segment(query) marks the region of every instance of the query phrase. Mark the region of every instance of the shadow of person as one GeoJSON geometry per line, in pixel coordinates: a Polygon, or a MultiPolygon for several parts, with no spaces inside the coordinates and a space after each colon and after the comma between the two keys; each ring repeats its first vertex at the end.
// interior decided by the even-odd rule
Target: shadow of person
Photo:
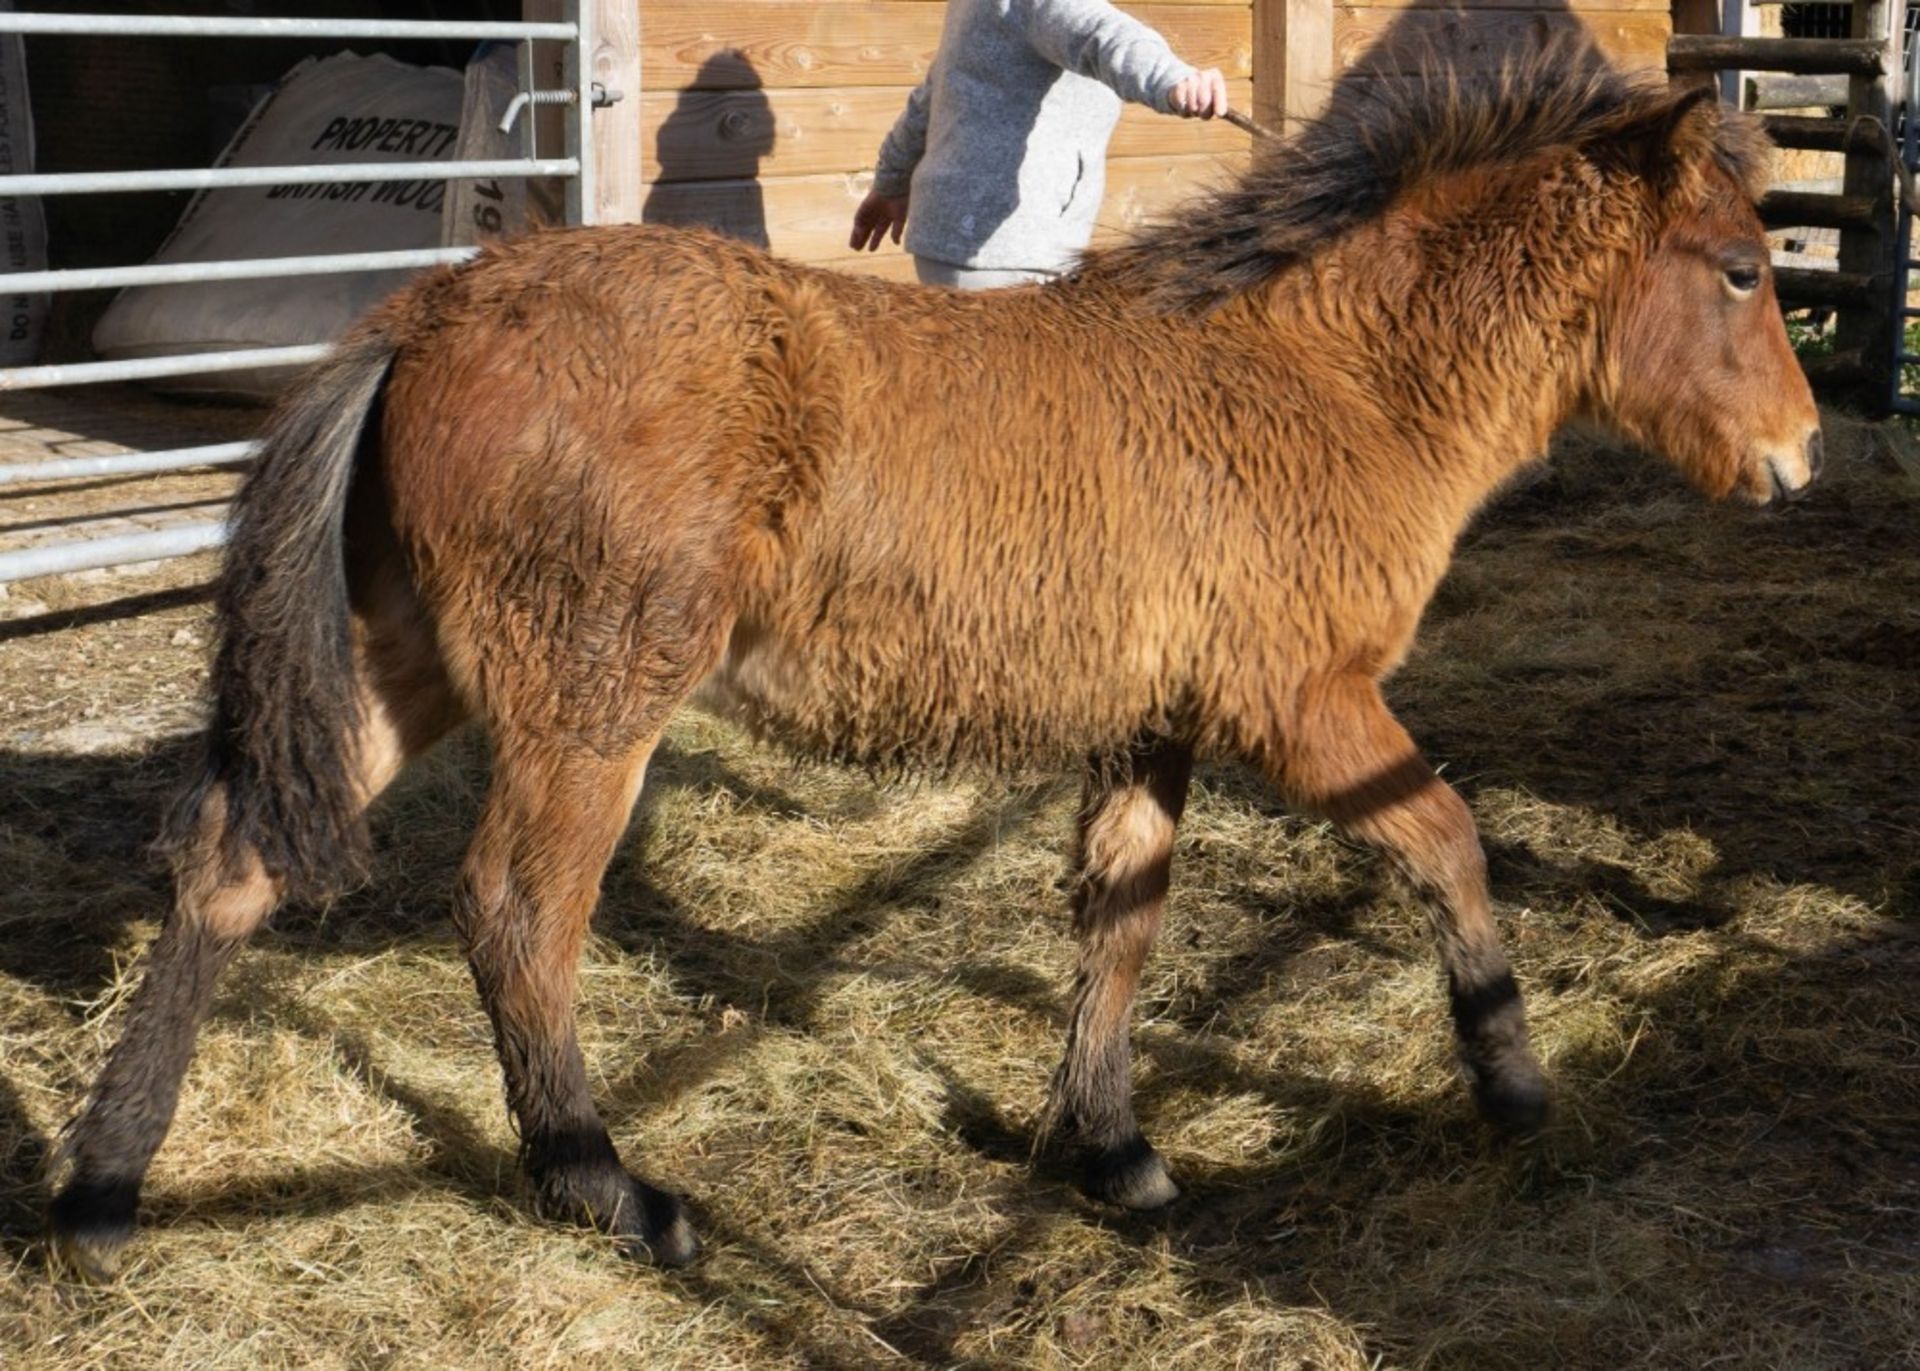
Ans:
{"type": "Polygon", "coordinates": [[[643,222],[708,227],[764,249],[770,246],[760,175],[760,160],[771,152],[777,139],[776,119],[757,72],[743,53],[731,51],[710,56],[696,75],[692,86],[681,91],[673,111],[660,123],[655,145],[658,167],[642,209],[643,222]]]}
{"type": "Polygon", "coordinates": [[[39,1233],[47,1195],[43,1179],[50,1149],[49,1141],[33,1124],[17,1091],[4,1076],[0,1076],[0,1257],[18,1262],[26,1253],[39,1233]]]}

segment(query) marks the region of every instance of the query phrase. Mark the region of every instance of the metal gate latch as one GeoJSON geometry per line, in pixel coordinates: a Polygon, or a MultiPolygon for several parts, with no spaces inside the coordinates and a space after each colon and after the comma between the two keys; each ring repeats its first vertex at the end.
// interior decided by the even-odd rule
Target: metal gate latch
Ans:
{"type": "MultiPolygon", "coordinates": [[[[513,97],[497,127],[502,134],[511,133],[522,111],[529,105],[571,105],[577,103],[577,92],[571,89],[542,89],[519,92],[513,97]]],[[[595,108],[609,107],[624,99],[624,93],[618,90],[610,90],[601,83],[593,82],[590,89],[590,107],[595,108]]]]}

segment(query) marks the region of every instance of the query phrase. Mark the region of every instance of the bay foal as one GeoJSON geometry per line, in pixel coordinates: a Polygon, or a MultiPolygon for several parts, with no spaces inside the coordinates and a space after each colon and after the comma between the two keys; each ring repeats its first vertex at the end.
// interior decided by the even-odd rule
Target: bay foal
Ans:
{"type": "Polygon", "coordinates": [[[1564,423],[1580,417],[1667,457],[1708,495],[1765,503],[1801,492],[1819,468],[1818,415],[1783,331],[1757,215],[1767,150],[1752,122],[1691,96],[1635,86],[1562,50],[1483,78],[1434,70],[1337,109],[1171,226],[1150,231],[1049,287],[972,296],[811,271],[711,235],[637,227],[541,233],[420,280],[363,322],[283,405],[243,494],[217,603],[221,634],[206,762],[171,826],[178,892],[119,1041],[72,1133],[51,1224],[60,1250],[86,1271],[106,1270],[132,1230],[140,1182],[164,1134],[219,970],[280,901],[325,899],[361,869],[365,808],[406,762],[467,718],[491,736],[492,783],[455,898],[455,923],[492,1024],[527,1167],[543,1208],[619,1234],[640,1255],[681,1262],[697,1247],[678,1200],[626,1172],[593,1105],[572,1021],[575,967],[599,885],[668,718],[698,688],[800,750],[864,762],[930,768],[1094,759],[1077,843],[1079,971],[1044,1130],[1083,1157],[1092,1193],[1129,1206],[1161,1205],[1176,1191],[1132,1113],[1127,1036],[1135,985],[1161,919],[1174,838],[1196,752],[1248,758],[1286,795],[1387,853],[1431,909],[1467,1077],[1484,1114],[1516,1130],[1539,1124],[1547,1095],[1490,911],[1484,861],[1467,806],[1429,768],[1381,698],[1468,517],[1564,423]]]}

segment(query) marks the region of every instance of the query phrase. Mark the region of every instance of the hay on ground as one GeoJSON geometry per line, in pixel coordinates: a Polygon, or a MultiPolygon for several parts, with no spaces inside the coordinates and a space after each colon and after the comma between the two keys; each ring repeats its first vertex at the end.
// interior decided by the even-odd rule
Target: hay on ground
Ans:
{"type": "MultiPolygon", "coordinates": [[[[527,1216],[483,1018],[447,924],[446,897],[484,777],[481,748],[454,743],[384,805],[377,879],[327,912],[284,912],[230,973],[151,1183],[130,1271],[105,1290],[51,1283],[35,1248],[45,1152],[113,1034],[164,894],[141,850],[195,714],[208,639],[205,605],[162,596],[158,612],[0,638],[0,1168],[0,1360],[22,1369],[112,1366],[1314,1366],[1882,1366],[1920,1363],[1920,787],[1920,495],[1875,448],[1883,437],[1835,419],[1832,475],[1804,505],[1777,516],[1705,506],[1646,460],[1583,445],[1505,496],[1470,534],[1391,699],[1480,817],[1506,933],[1557,1098],[1554,1128],[1532,1147],[1500,1147],[1478,1127],[1452,1069],[1444,1006],[1421,917],[1371,858],[1280,808],[1241,770],[1204,769],[1179,845],[1171,919],[1144,982],[1137,1034],[1141,1115],[1188,1194],[1163,1217],[1122,1216],[1027,1168],[1030,1131],[1060,1047],[1069,944],[1060,878],[1076,783],[876,785],[861,774],[794,763],[697,714],[677,723],[607,887],[582,979],[581,1036],[611,1128],[631,1162],[691,1194],[710,1255],[681,1275],[629,1268],[601,1241],[527,1216]]],[[[205,576],[203,561],[116,590],[160,592],[205,576]]]]}

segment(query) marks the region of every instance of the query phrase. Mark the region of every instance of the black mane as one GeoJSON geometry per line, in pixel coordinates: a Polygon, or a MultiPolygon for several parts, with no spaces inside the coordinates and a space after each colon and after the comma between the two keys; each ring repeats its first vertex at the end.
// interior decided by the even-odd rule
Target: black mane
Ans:
{"type": "MultiPolygon", "coordinates": [[[[1496,66],[1465,69],[1444,56],[1410,63],[1409,73],[1343,81],[1326,112],[1278,144],[1256,145],[1252,167],[1236,182],[1184,206],[1180,219],[1145,228],[1123,245],[1089,254],[1085,266],[1162,313],[1207,309],[1260,284],[1354,228],[1380,216],[1407,187],[1434,176],[1522,160],[1616,129],[1659,121],[1690,97],[1660,81],[1622,75],[1584,37],[1545,45],[1496,66]]],[[[1715,156],[1743,187],[1763,183],[1767,146],[1754,121],[1728,115],[1716,139],[1715,156]]]]}

